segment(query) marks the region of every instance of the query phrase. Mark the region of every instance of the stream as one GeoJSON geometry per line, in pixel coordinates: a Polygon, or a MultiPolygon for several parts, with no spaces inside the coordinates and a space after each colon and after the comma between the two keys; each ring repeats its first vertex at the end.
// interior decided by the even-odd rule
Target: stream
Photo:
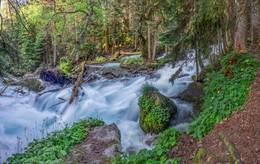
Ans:
{"type": "MultiPolygon", "coordinates": [[[[49,132],[64,128],[64,122],[69,123],[85,117],[95,117],[102,118],[106,124],[115,123],[121,131],[121,141],[124,152],[134,151],[138,151],[144,148],[151,149],[154,147],[146,144],[146,141],[154,137],[153,135],[145,134],[139,126],[139,119],[140,113],[138,105],[138,99],[141,95],[143,85],[147,83],[151,84],[158,88],[161,93],[167,96],[176,96],[188,87],[192,81],[191,76],[195,75],[195,62],[188,62],[183,68],[179,76],[175,81],[173,85],[169,82],[169,78],[177,71],[179,67],[184,61],[179,61],[173,69],[171,64],[167,64],[155,72],[151,77],[147,76],[132,77],[119,78],[110,80],[104,79],[84,84],[75,103],[69,106],[67,102],[50,108],[52,106],[60,102],[59,98],[68,99],[70,98],[72,87],[65,88],[57,92],[44,94],[40,96],[33,92],[28,92],[27,95],[21,95],[13,91],[16,86],[10,87],[5,91],[5,95],[9,95],[13,97],[0,97],[0,163],[4,162],[11,154],[16,153],[23,152],[23,148],[34,139],[39,139],[45,136],[49,132]]],[[[193,121],[189,114],[193,111],[193,104],[176,99],[172,101],[177,105],[178,111],[172,123],[179,130],[185,130],[185,123],[193,121]]],[[[57,88],[60,86],[52,85],[45,89],[48,90],[57,88]]],[[[112,63],[110,67],[119,67],[119,63],[112,63]]],[[[194,53],[189,53],[187,56],[192,57],[194,53]]]]}

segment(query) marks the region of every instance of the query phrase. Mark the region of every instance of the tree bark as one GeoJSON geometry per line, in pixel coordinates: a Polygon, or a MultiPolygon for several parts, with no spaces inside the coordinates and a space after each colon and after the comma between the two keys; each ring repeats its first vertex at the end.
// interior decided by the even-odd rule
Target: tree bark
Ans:
{"type": "Polygon", "coordinates": [[[150,27],[148,27],[148,59],[150,62],[151,58],[151,41],[150,38],[151,40],[150,35],[150,27]]]}
{"type": "Polygon", "coordinates": [[[108,39],[109,41],[108,34],[108,27],[106,27],[105,36],[105,53],[109,53],[109,44],[108,41],[109,43],[108,39]]]}
{"type": "Polygon", "coordinates": [[[251,12],[250,16],[251,30],[251,40],[252,38],[251,43],[251,49],[257,48],[258,45],[260,49],[260,4],[259,0],[253,0],[251,3],[251,12]]]}
{"type": "Polygon", "coordinates": [[[53,41],[53,66],[56,67],[57,63],[57,37],[55,34],[52,39],[53,41]]]}
{"type": "Polygon", "coordinates": [[[156,31],[154,28],[153,33],[153,41],[152,39],[153,45],[152,43],[153,47],[152,56],[152,61],[156,60],[155,59],[156,53],[156,31]]]}
{"type": "Polygon", "coordinates": [[[196,76],[195,80],[198,81],[199,68],[198,63],[198,41],[196,41],[195,55],[196,71],[196,76]]]}
{"type": "Polygon", "coordinates": [[[165,46],[165,54],[167,57],[168,53],[168,48],[166,44],[165,46]]]}
{"type": "Polygon", "coordinates": [[[243,50],[244,50],[248,47],[246,45],[247,43],[247,21],[246,8],[246,4],[247,2],[243,0],[236,0],[236,16],[237,14],[236,21],[235,36],[235,40],[234,49],[238,51],[243,50]]]}

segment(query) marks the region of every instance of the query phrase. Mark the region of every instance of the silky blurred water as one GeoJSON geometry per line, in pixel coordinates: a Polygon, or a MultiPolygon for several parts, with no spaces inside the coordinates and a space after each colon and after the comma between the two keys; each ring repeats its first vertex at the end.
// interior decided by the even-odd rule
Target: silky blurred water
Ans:
{"type": "MultiPolygon", "coordinates": [[[[192,81],[191,76],[195,75],[195,66],[194,62],[190,62],[184,65],[180,75],[185,75],[176,79],[173,85],[169,82],[169,78],[177,71],[179,67],[185,61],[179,61],[173,69],[170,63],[160,69],[150,78],[145,77],[125,78],[110,80],[103,79],[83,85],[76,102],[69,106],[67,102],[50,108],[52,106],[62,101],[58,98],[68,99],[70,98],[72,87],[69,87],[54,93],[47,93],[40,96],[30,91],[27,96],[18,94],[13,91],[14,87],[9,87],[4,94],[14,97],[0,97],[0,145],[1,157],[0,162],[4,160],[13,153],[23,152],[17,148],[21,149],[34,139],[39,139],[44,136],[48,132],[63,128],[63,122],[72,122],[85,117],[98,117],[103,119],[107,124],[116,123],[121,132],[121,140],[124,151],[133,150],[138,151],[144,148],[151,149],[152,147],[145,144],[145,142],[152,135],[147,135],[139,128],[139,117],[140,113],[138,105],[138,99],[141,95],[142,88],[144,84],[149,83],[158,88],[161,93],[167,96],[176,96],[184,90],[192,81]]],[[[192,104],[179,100],[173,100],[178,107],[178,112],[173,122],[177,129],[181,130],[185,130],[185,123],[193,121],[189,114],[193,109],[192,104]]],[[[47,90],[59,87],[60,86],[50,86],[47,90]]],[[[189,53],[189,58],[193,57],[193,53],[189,53]]],[[[113,64],[114,67],[119,64],[113,64]]]]}

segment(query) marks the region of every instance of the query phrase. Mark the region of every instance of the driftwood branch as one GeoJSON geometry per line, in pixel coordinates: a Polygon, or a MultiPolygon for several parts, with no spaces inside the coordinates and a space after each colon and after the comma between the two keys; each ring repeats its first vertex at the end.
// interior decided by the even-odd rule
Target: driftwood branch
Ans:
{"type": "Polygon", "coordinates": [[[83,78],[84,77],[85,67],[85,62],[82,63],[81,71],[73,88],[72,89],[72,93],[70,98],[69,103],[70,104],[77,98],[79,90],[77,90],[81,87],[83,78]]]}
{"type": "Polygon", "coordinates": [[[61,88],[54,89],[43,92],[38,94],[40,96],[46,93],[55,92],[56,92],[64,88],[65,87],[61,87],[61,88]]]}
{"type": "Polygon", "coordinates": [[[65,101],[60,102],[49,107],[49,109],[61,104],[66,102],[68,100],[63,100],[65,101]]]}
{"type": "Polygon", "coordinates": [[[0,91],[0,96],[2,96],[2,95],[8,87],[7,84],[1,92],[0,91]]]}

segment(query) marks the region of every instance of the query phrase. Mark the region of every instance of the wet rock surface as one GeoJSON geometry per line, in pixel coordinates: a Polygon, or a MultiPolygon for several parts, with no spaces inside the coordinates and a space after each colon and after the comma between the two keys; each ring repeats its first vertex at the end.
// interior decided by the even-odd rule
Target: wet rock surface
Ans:
{"type": "Polygon", "coordinates": [[[50,82],[52,84],[59,84],[61,85],[68,84],[72,83],[75,79],[73,81],[73,79],[68,77],[63,73],[62,72],[62,71],[57,68],[51,67],[47,68],[43,68],[40,72],[40,78],[45,81],[50,82]]]}
{"type": "Polygon", "coordinates": [[[119,131],[118,127],[114,124],[109,124],[111,125],[101,126],[95,127],[92,131],[88,133],[87,137],[79,144],[75,146],[75,150],[74,152],[70,152],[70,156],[66,162],[67,163],[89,163],[102,164],[108,162],[109,158],[114,158],[114,157],[122,154],[121,137],[120,131],[119,131]]]}
{"type": "Polygon", "coordinates": [[[194,83],[190,83],[187,89],[182,92],[178,97],[180,97],[182,100],[190,102],[195,102],[201,100],[204,95],[203,88],[203,84],[198,82],[192,82],[194,83]]]}

